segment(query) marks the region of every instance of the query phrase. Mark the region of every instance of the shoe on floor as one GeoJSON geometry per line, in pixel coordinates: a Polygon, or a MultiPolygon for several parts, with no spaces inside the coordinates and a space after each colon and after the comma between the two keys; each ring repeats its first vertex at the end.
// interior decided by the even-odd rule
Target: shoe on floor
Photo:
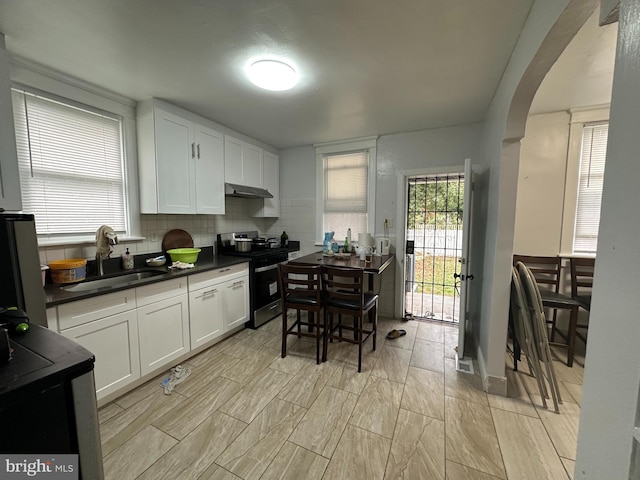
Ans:
{"type": "Polygon", "coordinates": [[[396,330],[398,329],[391,330],[386,336],[387,339],[395,339],[400,337],[401,336],[406,335],[406,331],[402,329],[396,330]]]}

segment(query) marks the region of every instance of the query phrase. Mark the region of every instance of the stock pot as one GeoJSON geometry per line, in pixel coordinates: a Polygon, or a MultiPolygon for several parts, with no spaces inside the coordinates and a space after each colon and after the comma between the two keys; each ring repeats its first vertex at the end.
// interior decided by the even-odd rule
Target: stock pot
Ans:
{"type": "Polygon", "coordinates": [[[251,251],[252,241],[252,239],[246,238],[236,238],[234,239],[235,243],[235,251],[240,252],[247,252],[251,251]]]}

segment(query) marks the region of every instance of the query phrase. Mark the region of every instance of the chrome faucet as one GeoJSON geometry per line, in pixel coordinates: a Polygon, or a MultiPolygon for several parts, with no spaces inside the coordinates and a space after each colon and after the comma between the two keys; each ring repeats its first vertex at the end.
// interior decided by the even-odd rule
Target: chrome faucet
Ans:
{"type": "Polygon", "coordinates": [[[96,259],[97,273],[100,277],[104,274],[103,265],[103,260],[109,258],[112,251],[111,246],[118,244],[118,240],[117,235],[111,227],[104,225],[96,231],[96,259]]]}

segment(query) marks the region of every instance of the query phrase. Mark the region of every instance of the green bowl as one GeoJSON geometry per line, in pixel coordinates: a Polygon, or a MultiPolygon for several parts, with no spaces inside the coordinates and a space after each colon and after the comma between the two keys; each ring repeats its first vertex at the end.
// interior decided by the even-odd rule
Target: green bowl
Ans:
{"type": "Polygon", "coordinates": [[[185,263],[196,263],[198,255],[201,250],[200,248],[181,248],[177,249],[173,249],[167,250],[167,254],[171,257],[172,262],[179,261],[185,263]]]}

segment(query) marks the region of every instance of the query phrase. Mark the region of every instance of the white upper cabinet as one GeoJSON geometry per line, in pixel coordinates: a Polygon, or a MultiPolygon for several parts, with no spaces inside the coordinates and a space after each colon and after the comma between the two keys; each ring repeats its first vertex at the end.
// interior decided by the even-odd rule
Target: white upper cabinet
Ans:
{"type": "Polygon", "coordinates": [[[195,124],[196,163],[196,176],[195,180],[196,190],[196,213],[203,214],[225,214],[224,157],[224,138],[223,134],[205,126],[195,124]]]}
{"type": "MultiPolygon", "coordinates": [[[[196,194],[195,181],[194,128],[193,124],[182,118],[155,107],[153,114],[154,118],[155,150],[155,165],[157,172],[155,180],[157,191],[157,213],[195,213],[196,194]]],[[[147,161],[141,154],[141,162],[147,161]]]]}
{"type": "Polygon", "coordinates": [[[154,99],[139,102],[137,111],[138,151],[141,213],[208,214],[225,214],[224,189],[224,135],[206,126],[207,120],[154,99]]]}
{"type": "Polygon", "coordinates": [[[269,191],[274,197],[261,200],[257,200],[258,204],[258,210],[255,216],[260,217],[280,217],[279,175],[279,156],[264,150],[263,159],[263,188],[269,191]]]}
{"type": "Polygon", "coordinates": [[[227,183],[238,184],[242,184],[243,180],[243,142],[227,135],[225,135],[224,146],[225,170],[225,180],[227,183]]]}
{"type": "Polygon", "coordinates": [[[263,188],[263,149],[225,134],[225,181],[228,183],[254,187],[263,188]]]}
{"type": "Polygon", "coordinates": [[[244,185],[255,187],[263,188],[263,149],[247,143],[245,143],[243,150],[243,163],[244,185]]]}
{"type": "Polygon", "coordinates": [[[9,211],[20,211],[22,207],[15,134],[13,119],[13,112],[10,88],[9,67],[9,57],[5,47],[4,35],[0,34],[0,208],[9,211]]]}

